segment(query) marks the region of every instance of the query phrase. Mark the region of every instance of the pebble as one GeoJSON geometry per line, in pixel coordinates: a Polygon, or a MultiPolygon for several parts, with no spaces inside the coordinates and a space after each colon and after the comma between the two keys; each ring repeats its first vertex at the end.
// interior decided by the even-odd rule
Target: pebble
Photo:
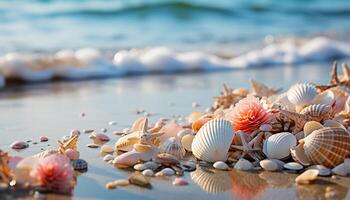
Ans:
{"type": "Polygon", "coordinates": [[[147,168],[144,169],[146,169],[156,170],[159,166],[158,164],[152,161],[147,161],[149,162],[145,162],[143,165],[147,168]]]}
{"type": "Polygon", "coordinates": [[[62,138],[63,141],[68,141],[70,138],[70,136],[68,135],[64,135],[62,138]]]}
{"type": "Polygon", "coordinates": [[[113,134],[116,135],[121,136],[119,135],[124,135],[126,133],[119,131],[114,131],[113,134]]]}
{"type": "Polygon", "coordinates": [[[134,172],[136,173],[131,174],[128,179],[130,183],[138,186],[144,187],[148,187],[150,186],[150,182],[148,178],[141,173],[139,172],[134,172]]]}
{"type": "Polygon", "coordinates": [[[301,184],[309,184],[317,179],[317,177],[319,173],[319,171],[315,169],[311,169],[307,170],[301,174],[295,179],[296,183],[301,184]]]}
{"type": "Polygon", "coordinates": [[[99,146],[99,145],[91,143],[92,144],[87,144],[86,146],[90,148],[98,148],[99,146]]]}
{"type": "Polygon", "coordinates": [[[101,152],[106,153],[113,153],[114,152],[114,148],[110,145],[103,145],[101,148],[101,152]]]}
{"type": "Polygon", "coordinates": [[[218,161],[214,163],[213,166],[215,169],[223,170],[227,170],[228,169],[228,165],[224,162],[222,161],[218,161]]]}
{"type": "Polygon", "coordinates": [[[33,195],[34,199],[39,200],[43,200],[47,199],[47,196],[44,194],[38,191],[35,191],[34,193],[34,197],[33,195]]]}
{"type": "Polygon", "coordinates": [[[187,134],[189,135],[185,135],[181,138],[181,142],[182,146],[186,149],[184,150],[191,152],[192,150],[192,143],[195,136],[191,134],[187,134]]]}
{"type": "Polygon", "coordinates": [[[150,177],[154,175],[154,174],[153,170],[149,169],[144,169],[146,170],[142,171],[142,173],[145,177],[146,176],[150,177]]]}
{"type": "Polygon", "coordinates": [[[142,171],[148,168],[143,164],[137,164],[133,166],[134,169],[138,171],[142,171]]]}
{"type": "Polygon", "coordinates": [[[107,129],[106,128],[102,128],[101,131],[105,133],[107,132],[107,129]]]}
{"type": "Polygon", "coordinates": [[[40,139],[41,142],[47,142],[48,141],[48,137],[44,136],[41,136],[40,139]]]}
{"type": "Polygon", "coordinates": [[[83,132],[86,133],[91,133],[95,131],[92,129],[84,129],[83,132]]]}
{"type": "Polygon", "coordinates": [[[183,170],[188,171],[194,171],[196,169],[196,165],[195,161],[184,161],[186,162],[182,162],[181,164],[183,168],[186,168],[183,170]]]}
{"type": "Polygon", "coordinates": [[[238,170],[247,171],[253,168],[253,167],[252,163],[247,160],[243,158],[241,158],[234,166],[234,168],[238,170]]]}
{"type": "Polygon", "coordinates": [[[315,169],[319,171],[319,176],[328,176],[332,174],[330,173],[332,173],[330,169],[322,165],[314,165],[307,168],[310,169],[315,169]]]}
{"type": "Polygon", "coordinates": [[[82,112],[83,113],[80,113],[81,118],[82,117],[85,117],[86,115],[86,114],[82,112]]]}
{"type": "Polygon", "coordinates": [[[283,167],[290,170],[294,170],[297,171],[303,169],[303,166],[300,164],[296,162],[288,162],[290,163],[286,163],[283,167]]]}
{"type": "Polygon", "coordinates": [[[80,135],[80,131],[78,130],[72,130],[70,133],[70,137],[77,135],[78,137],[80,135]]]}
{"type": "Polygon", "coordinates": [[[343,164],[340,164],[332,169],[332,173],[340,176],[347,176],[347,174],[349,174],[350,169],[348,167],[345,163],[341,163],[343,164]]]}
{"type": "Polygon", "coordinates": [[[30,146],[29,145],[29,144],[23,141],[17,141],[13,142],[10,146],[12,149],[24,149],[30,146]]]}
{"type": "Polygon", "coordinates": [[[171,176],[175,174],[175,171],[173,169],[169,168],[165,168],[160,171],[156,173],[156,176],[171,176]]]}
{"type": "Polygon", "coordinates": [[[183,186],[188,185],[188,181],[187,180],[183,178],[177,177],[177,179],[176,177],[172,183],[174,186],[183,186]]]}
{"type": "Polygon", "coordinates": [[[77,151],[73,149],[68,148],[70,149],[65,150],[65,155],[71,160],[75,160],[79,159],[80,155],[81,154],[77,151]]]}
{"type": "Polygon", "coordinates": [[[279,169],[279,165],[275,162],[271,160],[267,159],[260,161],[260,163],[259,163],[261,167],[265,170],[270,171],[275,171],[279,169]]]}
{"type": "Polygon", "coordinates": [[[118,180],[110,182],[107,183],[106,186],[107,189],[115,189],[120,186],[126,186],[130,184],[129,180],[125,179],[122,179],[118,180]]]}
{"type": "Polygon", "coordinates": [[[115,121],[111,121],[108,123],[110,126],[117,125],[117,122],[115,121]]]}
{"type": "Polygon", "coordinates": [[[95,133],[95,132],[93,133],[88,137],[92,139],[97,139],[101,141],[106,141],[106,142],[110,140],[109,136],[106,135],[102,133],[95,133]]]}
{"type": "Polygon", "coordinates": [[[108,161],[114,160],[114,156],[110,154],[108,154],[104,156],[103,159],[105,162],[110,162],[108,161]]]}

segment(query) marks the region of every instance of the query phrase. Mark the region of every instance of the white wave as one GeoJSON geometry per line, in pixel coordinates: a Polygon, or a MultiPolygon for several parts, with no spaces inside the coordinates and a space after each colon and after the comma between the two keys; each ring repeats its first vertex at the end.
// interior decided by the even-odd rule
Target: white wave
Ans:
{"type": "Polygon", "coordinates": [[[318,37],[300,44],[292,41],[270,44],[261,49],[252,50],[235,57],[227,59],[222,58],[215,55],[202,52],[177,52],[165,47],[157,47],[146,49],[140,49],[122,50],[116,53],[112,59],[106,58],[102,53],[95,49],[89,48],[80,49],[76,51],[68,50],[61,50],[53,55],[8,53],[0,57],[0,86],[4,86],[7,79],[17,79],[29,82],[48,81],[56,78],[73,80],[80,79],[123,76],[133,74],[165,73],[199,71],[210,71],[222,69],[231,69],[255,67],[270,65],[297,64],[302,63],[320,61],[325,61],[337,58],[350,56],[350,45],[326,38],[322,37],[318,37]]]}

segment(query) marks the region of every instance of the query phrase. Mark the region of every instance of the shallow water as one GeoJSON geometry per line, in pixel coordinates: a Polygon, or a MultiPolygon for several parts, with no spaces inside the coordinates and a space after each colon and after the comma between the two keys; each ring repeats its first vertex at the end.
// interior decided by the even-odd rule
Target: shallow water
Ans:
{"type": "MultiPolygon", "coordinates": [[[[102,128],[108,128],[107,134],[113,139],[107,143],[113,145],[119,136],[111,135],[113,131],[129,127],[133,121],[139,117],[134,110],[142,108],[153,114],[149,119],[154,122],[161,117],[171,118],[175,114],[185,116],[194,110],[202,110],[212,104],[212,97],[218,94],[224,82],[233,87],[249,87],[249,78],[255,78],[271,86],[286,88],[297,81],[309,81],[319,83],[327,83],[329,79],[330,63],[297,66],[271,67],[264,69],[253,69],[204,74],[139,76],[117,79],[95,80],[79,82],[61,82],[42,84],[12,86],[4,90],[0,95],[0,106],[2,113],[7,113],[0,116],[0,129],[1,135],[0,148],[7,151],[12,155],[27,156],[55,146],[55,141],[65,135],[69,134],[70,130],[92,128],[98,130],[102,128]],[[10,143],[15,140],[27,140],[38,141],[41,135],[46,135],[50,139],[48,143],[30,144],[29,148],[19,152],[9,149],[10,143]],[[200,104],[199,108],[194,109],[191,105],[194,101],[200,104]],[[110,120],[118,121],[116,126],[107,125],[110,120]],[[81,112],[87,113],[85,117],[80,117],[81,112]]],[[[254,173],[232,171],[226,172],[216,171],[212,173],[198,168],[195,172],[185,174],[185,178],[191,183],[187,186],[181,187],[175,187],[171,185],[171,180],[156,178],[152,178],[152,189],[146,189],[130,186],[110,191],[105,189],[105,182],[127,177],[131,172],[112,167],[103,161],[98,149],[90,149],[84,146],[92,141],[83,133],[79,140],[79,148],[82,158],[89,162],[89,170],[79,176],[72,199],[110,199],[114,198],[129,199],[186,199],[190,196],[201,199],[325,199],[326,187],[333,187],[337,194],[336,199],[350,199],[349,193],[350,179],[345,177],[335,181],[329,178],[320,179],[316,184],[308,186],[296,186],[294,182],[295,174],[289,174],[262,172],[254,173]],[[206,178],[203,183],[199,177],[206,178]]],[[[0,198],[11,198],[11,194],[2,192],[0,198]]],[[[54,200],[58,196],[49,196],[54,200]]],[[[59,197],[66,200],[71,197],[59,197]]]]}

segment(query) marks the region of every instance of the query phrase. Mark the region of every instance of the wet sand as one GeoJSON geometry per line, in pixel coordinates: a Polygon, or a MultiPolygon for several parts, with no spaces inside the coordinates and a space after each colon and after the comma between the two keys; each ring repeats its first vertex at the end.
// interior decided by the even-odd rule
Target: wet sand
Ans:
{"type": "MultiPolygon", "coordinates": [[[[212,104],[212,97],[220,93],[223,82],[232,87],[249,87],[249,79],[253,78],[272,86],[285,88],[297,81],[308,81],[320,83],[325,83],[329,81],[330,63],[299,66],[273,67],[272,68],[228,71],[204,74],[138,76],[119,79],[96,80],[77,82],[61,82],[10,87],[0,93],[0,106],[2,114],[0,116],[0,148],[15,156],[28,156],[47,148],[56,147],[56,141],[74,129],[96,129],[107,128],[107,134],[113,139],[107,143],[113,145],[119,136],[112,135],[113,131],[120,130],[130,126],[132,122],[141,115],[136,114],[136,110],[142,108],[151,114],[150,119],[152,123],[161,117],[171,118],[175,115],[185,116],[195,110],[203,110],[212,104]],[[8,147],[15,140],[31,140],[29,148],[17,152],[8,147]],[[49,142],[40,143],[38,138],[43,135],[49,136],[49,142]],[[192,108],[192,102],[198,102],[200,107],[192,108]],[[117,125],[109,125],[108,121],[117,121],[117,125]],[[79,116],[82,112],[86,113],[85,117],[79,116]]],[[[90,149],[84,145],[92,143],[87,134],[82,133],[79,142],[79,150],[82,158],[89,162],[89,171],[80,175],[72,197],[48,195],[51,199],[184,199],[190,198],[201,199],[326,199],[327,188],[332,187],[336,196],[332,199],[349,199],[350,178],[342,178],[335,180],[328,178],[320,178],[314,185],[296,186],[294,182],[295,174],[265,172],[216,171],[199,168],[195,172],[185,173],[185,178],[191,183],[187,186],[181,187],[174,187],[171,183],[173,178],[152,178],[152,189],[147,189],[131,186],[110,190],[105,189],[105,182],[127,177],[132,171],[115,168],[104,162],[99,149],[90,149]]],[[[19,193],[13,192],[0,192],[0,199],[10,199],[14,197],[18,197],[19,193]]],[[[21,196],[26,196],[24,191],[21,196]]]]}

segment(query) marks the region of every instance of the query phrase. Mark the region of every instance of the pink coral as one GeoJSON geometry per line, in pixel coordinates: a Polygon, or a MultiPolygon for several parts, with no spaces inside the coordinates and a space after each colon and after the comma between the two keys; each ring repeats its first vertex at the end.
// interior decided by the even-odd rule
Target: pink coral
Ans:
{"type": "Polygon", "coordinates": [[[248,134],[252,133],[253,131],[259,129],[260,125],[268,123],[270,120],[272,115],[264,109],[258,98],[256,98],[252,96],[249,96],[239,101],[235,106],[232,112],[231,119],[233,127],[236,131],[242,131],[248,134]]]}
{"type": "Polygon", "coordinates": [[[63,193],[71,193],[73,188],[74,182],[74,174],[73,176],[74,171],[71,165],[69,160],[66,156],[59,154],[54,154],[47,157],[41,159],[31,172],[31,176],[36,179],[39,185],[44,188],[52,192],[63,193]]]}

